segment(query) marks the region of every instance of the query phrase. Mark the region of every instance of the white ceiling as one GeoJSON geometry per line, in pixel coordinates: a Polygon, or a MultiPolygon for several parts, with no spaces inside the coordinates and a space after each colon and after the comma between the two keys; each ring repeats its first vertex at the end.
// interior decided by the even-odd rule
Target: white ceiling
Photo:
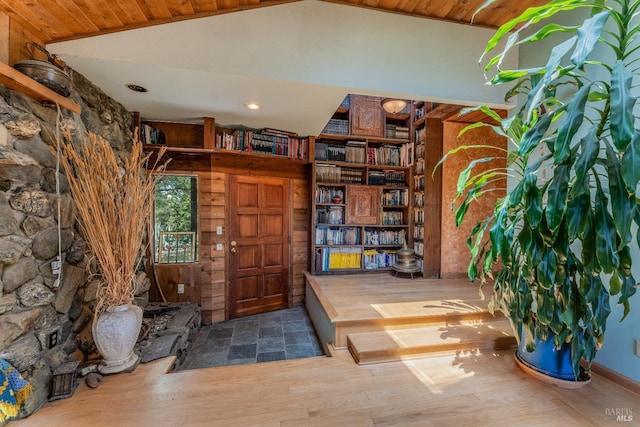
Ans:
{"type": "Polygon", "coordinates": [[[131,111],[139,111],[144,119],[190,122],[199,122],[203,116],[215,117],[217,124],[278,128],[297,132],[302,135],[317,135],[347,93],[355,93],[428,100],[466,105],[488,104],[504,108],[500,89],[486,86],[477,60],[492,32],[485,29],[308,0],[299,2],[180,22],[47,45],[49,51],[60,56],[71,67],[82,74],[131,111]],[[150,90],[144,94],[135,93],[125,88],[126,83],[140,84],[150,90]],[[243,105],[249,101],[259,102],[264,108],[250,112],[243,105]]]}

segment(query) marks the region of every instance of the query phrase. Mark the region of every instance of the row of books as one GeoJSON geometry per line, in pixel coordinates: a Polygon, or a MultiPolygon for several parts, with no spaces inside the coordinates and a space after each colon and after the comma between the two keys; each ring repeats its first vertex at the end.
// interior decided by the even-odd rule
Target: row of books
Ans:
{"type": "Polygon", "coordinates": [[[425,186],[425,176],[418,176],[414,177],[414,190],[416,191],[420,191],[424,190],[425,186]]]}
{"type": "Polygon", "coordinates": [[[389,211],[385,210],[382,214],[382,223],[385,225],[404,225],[404,215],[402,211],[389,211]]]}
{"type": "Polygon", "coordinates": [[[409,197],[408,189],[395,189],[393,190],[385,190],[382,194],[382,206],[407,206],[409,197]]]}
{"type": "Polygon", "coordinates": [[[422,225],[415,225],[414,227],[414,231],[413,235],[414,239],[417,239],[424,240],[424,226],[422,225]]]}
{"type": "Polygon", "coordinates": [[[317,207],[315,214],[315,222],[319,224],[344,224],[344,208],[341,206],[334,206],[330,207],[317,207]]]}
{"type": "Polygon", "coordinates": [[[315,263],[316,271],[327,271],[345,269],[359,269],[362,265],[362,252],[361,248],[345,247],[323,247],[316,249],[315,258],[315,263]]]}
{"type": "Polygon", "coordinates": [[[317,226],[315,232],[315,245],[356,245],[360,244],[360,227],[346,227],[332,228],[324,226],[317,226]]]}
{"type": "Polygon", "coordinates": [[[316,179],[318,182],[329,183],[339,183],[360,184],[364,184],[364,169],[341,167],[336,165],[318,164],[316,166],[316,179]]]}
{"type": "Polygon", "coordinates": [[[331,134],[347,135],[350,133],[349,124],[349,120],[337,119],[330,119],[327,124],[322,131],[322,133],[331,134]]]}
{"type": "Polygon", "coordinates": [[[371,185],[394,186],[406,186],[406,175],[404,171],[398,171],[394,170],[386,171],[373,170],[368,172],[368,184],[371,185]]]}
{"type": "Polygon", "coordinates": [[[316,186],[315,191],[315,202],[318,203],[326,203],[324,204],[333,203],[333,198],[339,198],[343,203],[344,199],[344,192],[342,188],[330,187],[316,186]]]}
{"type": "Polygon", "coordinates": [[[421,257],[424,255],[424,246],[423,242],[418,241],[414,241],[414,250],[415,254],[421,257]]]}
{"type": "Polygon", "coordinates": [[[415,155],[416,159],[424,159],[425,155],[426,143],[422,142],[423,143],[417,143],[415,149],[415,155]]]}
{"type": "Polygon", "coordinates": [[[415,173],[416,175],[420,175],[425,173],[425,163],[423,158],[417,158],[415,166],[415,173]]]}
{"type": "Polygon", "coordinates": [[[409,139],[409,133],[410,131],[408,127],[404,126],[399,126],[387,124],[385,127],[385,137],[392,139],[409,139]]]}
{"type": "Polygon", "coordinates": [[[415,192],[414,195],[414,207],[423,207],[425,206],[424,193],[425,192],[415,192]]]}
{"type": "Polygon", "coordinates": [[[250,152],[282,156],[299,159],[307,159],[309,142],[307,138],[297,137],[294,133],[290,133],[273,129],[266,129],[258,131],[243,129],[237,129],[231,132],[223,132],[216,134],[215,148],[246,152],[250,152]]]}
{"type": "Polygon", "coordinates": [[[144,144],[166,144],[164,132],[160,128],[153,127],[147,124],[142,124],[141,129],[141,139],[144,144]]]}
{"type": "Polygon", "coordinates": [[[396,230],[383,230],[366,228],[364,234],[364,245],[400,245],[404,244],[406,237],[406,229],[396,230]]]}
{"type": "Polygon", "coordinates": [[[414,136],[415,136],[414,140],[417,144],[422,143],[426,141],[426,127],[422,127],[422,128],[415,130],[415,132],[414,136]]]}
{"type": "Polygon", "coordinates": [[[369,147],[367,151],[367,163],[373,165],[398,166],[407,167],[413,165],[414,143],[405,143],[407,144],[395,145],[383,145],[379,147],[369,147]]]}
{"type": "Polygon", "coordinates": [[[386,268],[390,267],[397,263],[397,255],[395,250],[377,249],[366,249],[363,254],[363,260],[365,269],[369,269],[386,268]]]}
{"type": "Polygon", "coordinates": [[[414,143],[409,143],[398,145],[384,145],[377,147],[372,147],[366,148],[366,143],[361,141],[349,141],[344,145],[334,145],[321,142],[316,142],[314,152],[315,160],[322,161],[328,161],[389,166],[400,166],[407,167],[413,164],[413,159],[414,143]]]}
{"type": "Polygon", "coordinates": [[[423,209],[421,208],[414,208],[414,223],[417,224],[424,224],[425,220],[425,213],[423,209]]]}

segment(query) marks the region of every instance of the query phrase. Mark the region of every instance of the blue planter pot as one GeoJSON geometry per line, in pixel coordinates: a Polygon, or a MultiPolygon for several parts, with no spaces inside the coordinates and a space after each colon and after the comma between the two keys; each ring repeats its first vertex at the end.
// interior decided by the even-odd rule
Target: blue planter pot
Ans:
{"type": "Polygon", "coordinates": [[[515,354],[516,360],[522,369],[533,376],[546,382],[567,388],[579,388],[586,384],[590,381],[590,377],[586,377],[580,376],[577,380],[574,376],[571,360],[571,345],[568,343],[563,344],[560,349],[556,349],[553,341],[554,335],[550,334],[548,340],[542,341],[536,338],[536,349],[532,352],[527,352],[524,343],[524,338],[521,339],[515,354]]]}

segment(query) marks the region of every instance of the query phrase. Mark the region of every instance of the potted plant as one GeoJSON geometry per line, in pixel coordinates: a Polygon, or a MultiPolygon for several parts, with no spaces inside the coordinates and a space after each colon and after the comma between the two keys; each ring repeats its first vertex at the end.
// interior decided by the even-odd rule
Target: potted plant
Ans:
{"type": "MultiPolygon", "coordinates": [[[[611,303],[624,305],[624,318],[630,310],[629,299],[636,291],[636,281],[631,273],[632,261],[630,246],[640,244],[640,236],[632,223],[640,224],[637,190],[640,177],[640,135],[633,125],[639,119],[634,113],[636,97],[632,92],[632,79],[637,73],[638,26],[636,15],[640,10],[640,0],[622,0],[585,2],[581,0],[553,0],[542,6],[532,8],[500,27],[488,43],[483,58],[498,51],[487,63],[485,72],[495,71],[488,84],[509,84],[506,99],[522,94],[521,107],[505,120],[489,108],[477,106],[494,120],[493,124],[479,123],[468,126],[463,133],[479,126],[490,126],[510,143],[505,168],[474,172],[474,168],[492,158],[475,159],[461,172],[458,182],[456,224],[462,223],[470,204],[479,197],[492,192],[491,183],[507,175],[513,185],[505,196],[497,201],[492,215],[477,223],[468,240],[471,256],[468,273],[472,280],[479,279],[481,292],[484,284],[491,284],[490,310],[500,310],[510,319],[520,346],[515,355],[521,365],[558,378],[556,382],[571,387],[581,379],[581,369],[589,374],[592,361],[603,343],[611,303]],[[551,34],[563,39],[549,51],[547,62],[533,68],[506,70],[500,68],[504,58],[515,46],[546,41],[551,34]],[[573,27],[550,23],[531,31],[531,26],[552,18],[559,12],[575,10],[588,7],[590,15],[573,27]],[[536,347],[551,350],[557,363],[570,362],[568,374],[531,366],[549,360],[548,355],[529,358],[536,347]],[[526,28],[532,35],[522,36],[526,28]]],[[[448,154],[473,147],[459,147],[448,154]]]]}
{"type": "Polygon", "coordinates": [[[144,253],[144,243],[153,204],[155,184],[167,166],[156,164],[145,174],[149,156],[143,153],[141,143],[135,139],[129,158],[119,162],[110,144],[98,135],[89,133],[82,144],[72,143],[68,134],[62,151],[64,155],[61,162],[67,176],[76,208],[80,229],[98,263],[103,285],[98,291],[92,331],[96,345],[103,358],[103,362],[99,367],[100,373],[115,373],[129,369],[136,364],[138,357],[133,351],[141,326],[143,310],[134,304],[135,276],[144,253]]]}

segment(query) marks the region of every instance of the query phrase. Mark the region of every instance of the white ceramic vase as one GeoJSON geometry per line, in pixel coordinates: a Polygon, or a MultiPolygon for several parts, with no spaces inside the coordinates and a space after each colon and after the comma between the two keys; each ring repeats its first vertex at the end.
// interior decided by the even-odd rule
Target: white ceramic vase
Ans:
{"type": "Polygon", "coordinates": [[[138,355],[133,351],[140,331],[143,315],[143,309],[133,304],[128,304],[115,307],[102,313],[91,326],[95,343],[103,358],[103,363],[98,367],[99,373],[108,374],[122,372],[134,366],[138,359],[138,355]]]}

